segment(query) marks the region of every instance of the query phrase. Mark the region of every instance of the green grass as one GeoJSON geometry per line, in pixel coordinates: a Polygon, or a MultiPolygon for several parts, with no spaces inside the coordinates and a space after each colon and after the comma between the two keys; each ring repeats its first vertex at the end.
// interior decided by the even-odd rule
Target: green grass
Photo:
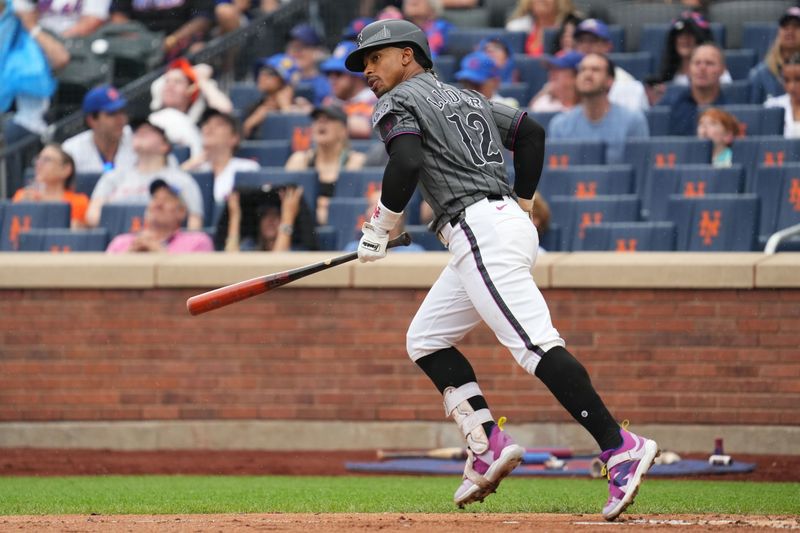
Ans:
{"type": "MultiPolygon", "coordinates": [[[[290,513],[370,512],[433,513],[458,512],[450,502],[458,478],[438,477],[383,477],[125,476],[96,477],[0,477],[0,515],[27,514],[136,514],[285,512],[290,513]]],[[[647,479],[631,512],[652,514],[679,513],[786,514],[800,515],[800,484],[699,481],[647,479]]],[[[482,512],[527,513],[598,513],[607,495],[603,480],[516,478],[505,480],[498,494],[471,508],[482,512]]]]}

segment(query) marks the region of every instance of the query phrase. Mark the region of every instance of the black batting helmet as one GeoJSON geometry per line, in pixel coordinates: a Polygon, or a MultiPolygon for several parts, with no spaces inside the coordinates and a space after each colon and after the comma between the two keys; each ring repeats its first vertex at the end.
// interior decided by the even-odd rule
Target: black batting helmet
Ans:
{"type": "Polygon", "coordinates": [[[426,35],[419,27],[406,20],[387,20],[373,22],[362,29],[357,38],[358,48],[350,53],[347,58],[345,64],[350,71],[357,72],[364,72],[364,55],[371,50],[391,46],[408,46],[413,48],[421,54],[423,62],[421,66],[425,68],[432,68],[432,58],[426,35]]]}

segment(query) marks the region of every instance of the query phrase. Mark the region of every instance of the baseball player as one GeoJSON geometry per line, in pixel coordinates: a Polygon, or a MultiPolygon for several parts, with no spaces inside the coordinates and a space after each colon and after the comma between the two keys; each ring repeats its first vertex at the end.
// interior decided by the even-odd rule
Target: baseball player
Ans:
{"type": "Polygon", "coordinates": [[[484,320],[525,370],[542,380],[562,405],[596,439],[609,475],[609,498],[602,511],[606,520],[613,520],[632,502],[642,478],[658,453],[657,442],[631,433],[617,424],[594,389],[586,370],[570,353],[552,323],[547,306],[530,273],[538,250],[538,235],[529,217],[544,158],[544,129],[520,110],[490,102],[477,92],[462,90],[439,81],[432,71],[431,53],[424,33],[409,21],[392,20],[369,23],[358,36],[358,48],[348,55],[345,66],[352,71],[363,72],[370,89],[379,97],[372,121],[390,156],[383,177],[381,199],[370,220],[363,225],[357,254],[362,262],[385,258],[389,232],[397,222],[418,184],[435,215],[431,228],[447,246],[452,258],[422,303],[407,332],[407,350],[412,360],[428,375],[443,396],[446,416],[452,416],[466,439],[468,454],[463,481],[453,497],[459,507],[485,499],[520,462],[524,451],[494,420],[470,363],[455,346],[480,320],[484,320]],[[508,184],[502,147],[512,151],[516,178],[513,188],[508,184]]]}

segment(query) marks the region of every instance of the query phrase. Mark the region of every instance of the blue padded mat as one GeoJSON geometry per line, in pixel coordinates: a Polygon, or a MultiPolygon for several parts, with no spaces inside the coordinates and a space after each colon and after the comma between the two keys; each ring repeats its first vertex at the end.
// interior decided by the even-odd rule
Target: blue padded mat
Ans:
{"type": "MultiPolygon", "coordinates": [[[[395,459],[378,462],[346,462],[346,469],[350,471],[378,473],[437,474],[459,475],[463,474],[464,462],[435,459],[395,459]]],[[[755,464],[749,463],[733,462],[727,466],[712,466],[706,461],[689,459],[666,465],[655,465],[648,471],[648,476],[682,476],[745,473],[755,470],[755,464]]],[[[561,470],[549,470],[540,464],[523,464],[513,471],[511,475],[524,476],[578,476],[589,477],[592,458],[588,457],[565,459],[565,468],[561,470]]]]}

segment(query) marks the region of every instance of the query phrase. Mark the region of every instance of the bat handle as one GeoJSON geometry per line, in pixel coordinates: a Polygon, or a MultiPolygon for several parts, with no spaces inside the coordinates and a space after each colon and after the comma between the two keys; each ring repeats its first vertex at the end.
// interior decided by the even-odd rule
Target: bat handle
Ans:
{"type": "Polygon", "coordinates": [[[411,244],[412,240],[410,236],[407,232],[404,232],[395,238],[389,241],[387,245],[387,249],[402,246],[407,246],[411,244]]]}

